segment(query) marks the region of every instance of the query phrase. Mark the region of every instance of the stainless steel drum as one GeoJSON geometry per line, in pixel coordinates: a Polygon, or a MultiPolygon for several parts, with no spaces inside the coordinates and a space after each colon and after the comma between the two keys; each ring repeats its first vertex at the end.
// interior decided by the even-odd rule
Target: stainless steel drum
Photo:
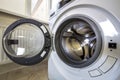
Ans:
{"type": "Polygon", "coordinates": [[[84,67],[89,65],[94,62],[99,55],[100,54],[101,46],[101,39],[102,39],[100,34],[98,32],[100,31],[96,28],[98,27],[90,20],[84,17],[85,18],[81,17],[83,18],[71,18],[65,21],[61,24],[59,30],[58,28],[57,34],[55,39],[56,43],[56,49],[58,53],[58,54],[61,58],[64,61],[68,64],[74,67],[84,67]]]}

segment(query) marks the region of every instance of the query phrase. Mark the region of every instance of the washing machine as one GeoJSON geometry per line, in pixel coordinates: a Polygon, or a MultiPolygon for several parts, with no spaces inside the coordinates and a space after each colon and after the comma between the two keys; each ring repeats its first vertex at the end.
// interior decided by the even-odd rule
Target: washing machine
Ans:
{"type": "Polygon", "coordinates": [[[18,64],[28,66],[34,65],[41,62],[48,57],[49,57],[48,66],[48,74],[49,80],[119,80],[120,76],[120,52],[119,54],[120,48],[120,33],[119,35],[120,29],[120,12],[119,5],[120,1],[118,0],[101,0],[99,1],[95,0],[89,1],[91,0],[71,0],[71,1],[63,6],[60,7],[50,19],[50,25],[49,23],[50,28],[47,27],[47,24],[30,18],[24,17],[19,17],[16,18],[17,15],[13,16],[11,16],[7,14],[4,16],[1,15],[0,23],[4,25],[5,24],[7,23],[7,26],[5,26],[2,37],[1,37],[3,50],[8,57],[9,59],[18,64]]]}
{"type": "Polygon", "coordinates": [[[95,0],[73,0],[71,1],[60,8],[51,16],[50,21],[50,25],[52,33],[53,49],[50,55],[48,63],[48,72],[49,80],[119,80],[120,78],[120,42],[119,44],[120,38],[120,12],[119,5],[120,1],[118,0],[99,0],[101,1],[95,0]]]}

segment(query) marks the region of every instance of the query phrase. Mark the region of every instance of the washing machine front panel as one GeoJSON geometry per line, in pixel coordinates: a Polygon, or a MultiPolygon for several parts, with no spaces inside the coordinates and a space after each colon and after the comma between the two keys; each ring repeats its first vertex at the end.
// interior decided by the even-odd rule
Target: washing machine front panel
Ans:
{"type": "Polygon", "coordinates": [[[6,53],[8,57],[16,63],[23,65],[31,65],[36,64],[44,60],[48,54],[50,50],[51,46],[51,37],[49,32],[47,28],[44,24],[39,22],[32,19],[21,19],[17,21],[16,21],[9,26],[5,31],[5,33],[4,33],[2,42],[3,44],[3,48],[6,53]]]}
{"type": "MultiPolygon", "coordinates": [[[[55,44],[54,47],[54,48],[57,53],[52,54],[50,58],[52,59],[55,65],[58,69],[57,69],[61,74],[61,76],[63,76],[66,80],[74,80],[72,79],[81,80],[88,80],[88,78],[92,80],[103,80],[101,79],[110,80],[116,80],[120,75],[117,69],[119,69],[120,68],[119,64],[120,58],[119,60],[120,56],[119,52],[120,46],[119,48],[120,42],[119,44],[120,37],[119,39],[120,33],[119,35],[120,30],[119,25],[120,25],[118,17],[116,19],[116,14],[115,16],[110,12],[110,8],[109,10],[107,10],[101,7],[93,5],[85,4],[81,5],[83,4],[77,5],[73,4],[74,5],[76,5],[72,7],[71,8],[72,4],[70,4],[71,6],[67,7],[67,11],[66,9],[65,12],[63,8],[63,12],[58,14],[54,20],[55,20],[52,27],[53,27],[53,34],[56,35],[56,34],[59,30],[61,26],[60,25],[69,19],[76,18],[80,18],[80,16],[85,17],[86,17],[92,21],[96,24],[96,26],[100,32],[98,33],[101,35],[102,39],[102,43],[101,50],[99,54],[99,55],[95,61],[94,61],[89,65],[85,67],[85,66],[81,68],[76,68],[70,65],[66,64],[66,62],[62,59],[57,51],[55,44]],[[58,64],[57,65],[58,61],[61,66],[57,66],[58,64]],[[73,73],[76,73],[76,75],[73,75],[73,73]],[[112,76],[113,77],[108,77],[108,76],[112,76]],[[65,73],[64,76],[62,74],[65,73]],[[69,76],[69,77],[66,76],[70,75],[69,76]],[[62,71],[63,71],[62,73],[61,72],[62,71]],[[114,76],[113,74],[114,72],[114,76]]],[[[54,42],[56,41],[55,38],[57,36],[53,36],[54,40],[54,42]]],[[[69,48],[67,49],[63,48],[67,51],[71,50],[69,48]]],[[[84,51],[78,51],[81,53],[84,51]]],[[[61,55],[64,55],[62,52],[61,55]]],[[[81,46],[79,45],[78,45],[79,47],[81,46]]],[[[67,30],[70,31],[72,30],[67,30]]],[[[68,47],[68,42],[67,45],[68,47]]],[[[65,43],[64,45],[66,46],[65,43]]],[[[107,8],[109,8],[108,6],[107,8]]],[[[71,25],[71,22],[70,23],[71,25]]],[[[49,63],[50,65],[50,62],[49,63]]]]}

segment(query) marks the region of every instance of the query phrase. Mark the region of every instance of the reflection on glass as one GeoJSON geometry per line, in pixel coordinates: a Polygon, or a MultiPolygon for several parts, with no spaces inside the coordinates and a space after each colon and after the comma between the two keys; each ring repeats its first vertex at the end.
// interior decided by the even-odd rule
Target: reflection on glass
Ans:
{"type": "Polygon", "coordinates": [[[5,41],[6,39],[5,47],[6,51],[11,55],[17,57],[32,57],[38,54],[42,49],[44,45],[44,39],[45,41],[44,36],[42,30],[34,25],[29,23],[25,23],[27,24],[23,24],[18,26],[13,30],[9,33],[7,34],[5,38],[6,38],[5,41]]]}
{"type": "Polygon", "coordinates": [[[25,48],[17,48],[17,53],[18,57],[19,55],[23,55],[25,51],[25,48]]]}

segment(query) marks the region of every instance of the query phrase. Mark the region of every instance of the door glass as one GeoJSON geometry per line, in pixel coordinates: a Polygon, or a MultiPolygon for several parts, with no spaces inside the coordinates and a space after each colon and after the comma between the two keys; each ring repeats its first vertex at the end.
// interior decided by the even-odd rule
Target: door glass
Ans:
{"type": "Polygon", "coordinates": [[[27,58],[32,57],[38,54],[39,52],[40,54],[40,52],[44,46],[45,41],[43,32],[42,31],[40,28],[36,27],[36,25],[29,23],[26,23],[22,24],[18,26],[11,31],[4,37],[5,41],[4,45],[5,49],[9,55],[11,55],[15,57],[23,57],[27,58]]]}
{"type": "Polygon", "coordinates": [[[8,57],[13,61],[18,64],[23,65],[33,65],[38,63],[42,61],[46,58],[49,53],[51,49],[51,36],[48,30],[47,25],[48,24],[42,23],[41,22],[31,19],[24,18],[19,20],[18,20],[13,23],[12,24],[8,26],[3,35],[2,41],[2,45],[5,52],[8,57]]]}

